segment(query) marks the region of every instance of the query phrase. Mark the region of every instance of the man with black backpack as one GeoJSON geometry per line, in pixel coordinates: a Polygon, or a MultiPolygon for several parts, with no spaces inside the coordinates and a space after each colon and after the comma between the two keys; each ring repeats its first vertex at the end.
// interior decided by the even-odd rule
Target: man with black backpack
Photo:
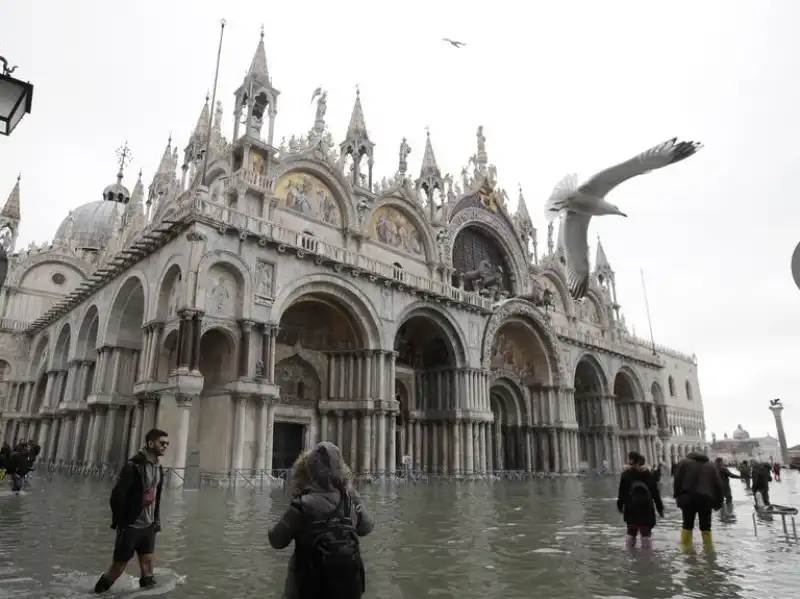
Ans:
{"type": "Polygon", "coordinates": [[[628,454],[629,467],[622,474],[619,487],[617,505],[619,511],[623,514],[626,525],[626,547],[631,548],[635,547],[637,535],[641,535],[641,548],[646,549],[652,548],[652,530],[656,523],[656,510],[662,518],[664,510],[656,479],[652,471],[645,467],[645,457],[635,451],[628,454]]]}
{"type": "Polygon", "coordinates": [[[373,530],[373,520],[363,506],[360,497],[351,484],[350,470],[344,462],[340,449],[332,443],[322,442],[309,452],[300,456],[293,466],[291,477],[291,503],[281,519],[268,533],[270,545],[277,549],[286,548],[294,539],[296,548],[290,559],[283,595],[283,599],[360,599],[365,589],[365,571],[360,552],[360,538],[373,530]]]}

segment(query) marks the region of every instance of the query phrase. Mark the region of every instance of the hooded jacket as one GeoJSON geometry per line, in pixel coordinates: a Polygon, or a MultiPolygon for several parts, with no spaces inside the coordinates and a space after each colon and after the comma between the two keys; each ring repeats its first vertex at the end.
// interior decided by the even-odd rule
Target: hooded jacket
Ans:
{"type": "Polygon", "coordinates": [[[709,505],[714,509],[719,509],[722,505],[724,498],[724,491],[723,482],[715,465],[711,463],[706,455],[698,452],[691,452],[677,465],[673,483],[676,502],[681,509],[693,503],[700,503],[709,505]]]}
{"type": "MultiPolygon", "coordinates": [[[[341,452],[337,446],[328,442],[322,442],[317,445],[306,458],[305,466],[308,480],[280,520],[268,533],[268,539],[271,546],[276,549],[282,549],[305,534],[308,521],[314,519],[323,519],[334,512],[339,505],[342,495],[336,487],[338,483],[345,480],[345,467],[341,452]]],[[[364,508],[359,495],[354,489],[348,487],[347,491],[351,501],[351,518],[359,536],[365,536],[373,530],[374,523],[372,517],[364,508]]],[[[297,595],[296,572],[296,552],[293,552],[289,562],[283,595],[284,599],[294,599],[297,595]]]]}
{"type": "Polygon", "coordinates": [[[617,505],[619,511],[623,513],[626,524],[654,527],[656,523],[656,511],[663,516],[664,509],[655,474],[645,467],[632,466],[622,473],[619,486],[617,505]],[[648,506],[638,506],[631,503],[631,492],[634,482],[640,482],[646,485],[650,494],[651,500],[648,506]]]}
{"type": "MultiPolygon", "coordinates": [[[[144,498],[146,474],[144,470],[149,459],[143,449],[130,458],[122,468],[110,497],[110,506],[112,514],[112,521],[111,528],[119,529],[131,526],[141,515],[144,508],[144,498]]],[[[160,530],[160,505],[164,475],[163,468],[159,465],[159,469],[154,511],[154,524],[157,530],[160,530]]]]}

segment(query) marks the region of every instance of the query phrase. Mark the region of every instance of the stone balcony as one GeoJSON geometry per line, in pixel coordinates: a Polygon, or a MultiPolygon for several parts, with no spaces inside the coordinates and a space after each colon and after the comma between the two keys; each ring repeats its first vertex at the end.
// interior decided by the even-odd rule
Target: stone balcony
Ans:
{"type": "Polygon", "coordinates": [[[407,289],[409,293],[460,305],[466,308],[487,313],[492,311],[492,300],[453,286],[449,283],[399,270],[393,265],[323,241],[313,236],[302,233],[270,221],[244,213],[196,195],[191,201],[190,212],[221,230],[226,227],[238,231],[241,237],[253,236],[263,245],[274,244],[281,250],[293,249],[300,258],[306,254],[313,255],[316,262],[329,264],[339,269],[346,269],[355,275],[364,275],[372,281],[407,289]]]}

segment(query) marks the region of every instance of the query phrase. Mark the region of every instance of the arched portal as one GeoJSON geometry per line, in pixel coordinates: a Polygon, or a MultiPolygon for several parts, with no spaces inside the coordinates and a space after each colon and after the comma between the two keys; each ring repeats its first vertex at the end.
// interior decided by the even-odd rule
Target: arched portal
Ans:
{"type": "Polygon", "coordinates": [[[395,378],[395,389],[401,384],[407,394],[406,408],[409,412],[409,434],[405,435],[405,454],[413,457],[412,468],[433,473],[448,473],[454,470],[454,459],[453,452],[457,450],[450,441],[449,416],[454,409],[467,409],[467,394],[459,392],[458,366],[464,363],[464,347],[459,333],[445,315],[430,308],[420,306],[414,308],[399,320],[400,324],[395,335],[394,348],[396,353],[395,378]]]}
{"type": "Polygon", "coordinates": [[[492,370],[509,374],[518,379],[521,384],[527,386],[538,384],[549,384],[551,380],[551,372],[544,343],[538,333],[526,320],[516,317],[512,317],[506,320],[498,330],[491,348],[490,366],[492,370]]]}
{"type": "Polygon", "coordinates": [[[489,234],[477,226],[466,226],[455,237],[452,248],[452,259],[455,272],[453,276],[453,284],[458,285],[463,281],[464,286],[467,290],[487,294],[496,294],[501,291],[508,293],[512,292],[510,264],[500,244],[489,234]]]}
{"type": "MultiPolygon", "coordinates": [[[[105,370],[105,380],[97,387],[106,393],[130,396],[133,392],[133,387],[139,376],[139,368],[143,347],[143,335],[142,328],[144,324],[146,305],[146,294],[141,280],[136,277],[129,277],[120,288],[112,304],[105,330],[104,353],[108,366],[105,370]]],[[[128,431],[124,430],[126,422],[123,411],[117,411],[116,416],[118,421],[115,427],[121,431],[119,446],[128,437],[128,431]]],[[[125,452],[122,447],[117,447],[120,458],[125,452]]]]}
{"type": "Polygon", "coordinates": [[[531,469],[526,452],[526,443],[522,405],[522,399],[516,383],[507,379],[501,378],[495,380],[490,391],[490,407],[494,417],[494,422],[487,449],[490,457],[490,470],[527,470],[531,469]]]}
{"type": "Polygon", "coordinates": [[[638,404],[641,400],[636,389],[636,385],[630,372],[626,369],[621,369],[614,378],[614,389],[616,416],[620,432],[620,439],[623,456],[632,451],[639,451],[649,462],[651,458],[639,433],[642,428],[647,428],[651,423],[653,414],[650,410],[651,404],[646,405],[644,410],[638,411],[638,404]]]}
{"type": "Polygon", "coordinates": [[[47,374],[42,370],[37,378],[33,393],[33,398],[31,408],[31,413],[34,415],[38,414],[40,410],[44,405],[47,382],[47,374]]]}
{"type": "Polygon", "coordinates": [[[586,355],[579,360],[575,371],[574,388],[574,393],[579,442],[579,457],[582,467],[596,470],[603,468],[603,462],[607,461],[611,465],[613,457],[613,449],[604,426],[610,426],[610,422],[605,422],[603,406],[607,399],[607,385],[601,366],[594,356],[586,355]]]}
{"type": "MultiPolygon", "coordinates": [[[[235,379],[235,348],[233,340],[227,332],[216,328],[211,328],[201,336],[200,345],[200,369],[204,377],[204,395],[212,395],[217,393],[220,387],[235,379]]],[[[177,353],[174,347],[177,341],[176,337],[170,355],[177,353]]],[[[168,335],[167,341],[171,340],[168,335]]]]}
{"type": "Polygon", "coordinates": [[[320,291],[301,295],[292,301],[281,315],[275,353],[275,380],[281,390],[275,412],[272,467],[278,469],[289,467],[299,453],[319,439],[339,444],[347,462],[354,468],[360,457],[359,448],[364,441],[364,431],[359,429],[360,418],[356,410],[336,407],[346,402],[352,403],[377,398],[378,389],[386,389],[386,381],[379,379],[379,372],[388,373],[386,356],[378,352],[367,352],[366,332],[370,324],[360,322],[351,307],[334,294],[320,291]],[[319,413],[320,400],[327,400],[332,411],[323,417],[319,413]]]}

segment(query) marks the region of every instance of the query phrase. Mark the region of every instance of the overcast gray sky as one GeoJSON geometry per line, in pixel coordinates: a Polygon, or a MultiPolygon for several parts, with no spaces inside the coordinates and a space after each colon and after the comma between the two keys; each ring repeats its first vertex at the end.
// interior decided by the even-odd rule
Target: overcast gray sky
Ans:
{"type": "Polygon", "coordinates": [[[140,167],[148,184],[170,133],[183,149],[213,80],[220,17],[227,19],[217,98],[224,101],[226,134],[230,137],[233,93],[249,65],[263,22],[270,72],[280,95],[276,137],[307,132],[313,121],[310,93],[319,85],[329,90],[327,121],[337,137],[342,138],[359,84],[380,178],[395,172],[399,140],[406,135],[412,148],[411,163],[417,170],[428,125],[442,170],[458,173],[474,150],[476,126],[484,125],[490,162],[497,164],[500,182],[514,199],[520,182],[544,248],[547,235],[541,208],[555,183],[568,172],[587,176],[675,135],[704,141],[706,148],[691,160],[622,185],[611,197],[631,218],[594,218],[590,238],[599,233],[617,275],[619,296],[627,319],[641,337],[648,333],[639,269],[645,272],[656,341],[697,355],[709,433],[731,432],[739,422],[756,437],[775,430],[766,400],[783,397],[790,444],[800,443],[800,400],[793,389],[800,338],[800,293],[789,276],[790,255],[800,238],[800,153],[797,142],[800,131],[800,38],[796,37],[800,1],[674,1],[658,5],[636,1],[486,2],[438,0],[266,2],[30,0],[0,5],[0,53],[20,66],[15,75],[35,84],[34,108],[12,137],[0,139],[0,196],[7,196],[20,170],[23,174],[21,245],[49,240],[69,209],[98,198],[116,173],[115,150],[127,140],[135,157],[125,177],[130,188],[140,167]],[[443,35],[469,43],[459,51],[440,41],[443,35]]]}

